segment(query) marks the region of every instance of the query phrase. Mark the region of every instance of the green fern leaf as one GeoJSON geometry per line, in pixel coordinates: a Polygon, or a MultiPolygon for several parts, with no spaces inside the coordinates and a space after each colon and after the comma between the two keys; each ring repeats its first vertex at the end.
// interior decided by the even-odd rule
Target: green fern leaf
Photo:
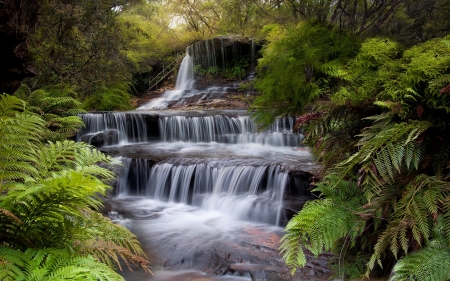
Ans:
{"type": "Polygon", "coordinates": [[[392,272],[390,280],[393,281],[405,281],[409,280],[426,281],[430,280],[437,281],[445,281],[450,279],[450,271],[448,270],[450,267],[450,249],[447,247],[426,247],[408,255],[397,262],[392,272]]]}

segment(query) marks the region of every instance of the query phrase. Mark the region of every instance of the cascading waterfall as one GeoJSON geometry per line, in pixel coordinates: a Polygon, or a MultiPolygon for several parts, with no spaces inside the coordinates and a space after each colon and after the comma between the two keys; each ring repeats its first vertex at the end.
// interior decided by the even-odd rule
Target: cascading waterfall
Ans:
{"type": "Polygon", "coordinates": [[[102,145],[111,145],[129,143],[133,143],[146,142],[148,134],[146,127],[146,123],[142,116],[138,114],[132,114],[108,112],[109,113],[89,113],[80,115],[86,127],[80,130],[77,135],[77,141],[83,141],[89,143],[93,143],[99,139],[103,141],[102,145]]]}
{"type": "Polygon", "coordinates": [[[235,144],[255,143],[259,144],[277,146],[289,146],[293,147],[298,146],[304,135],[292,133],[295,120],[293,117],[288,117],[278,118],[268,129],[259,132],[257,126],[250,116],[230,116],[222,115],[200,116],[184,116],[180,115],[166,116],[160,116],[157,120],[157,125],[158,131],[148,131],[149,125],[145,114],[123,113],[89,113],[80,115],[87,127],[78,132],[77,140],[95,144],[98,139],[104,140],[103,146],[122,144],[139,143],[145,143],[152,139],[159,139],[163,142],[175,142],[179,141],[196,143],[201,142],[213,142],[235,144]]]}
{"type": "Polygon", "coordinates": [[[289,179],[288,174],[280,171],[280,165],[254,166],[243,164],[239,165],[227,164],[226,159],[218,163],[192,163],[192,159],[187,160],[179,159],[170,159],[151,165],[146,159],[135,159],[123,158],[124,167],[116,188],[117,196],[141,195],[149,198],[167,202],[174,202],[197,206],[207,210],[213,210],[234,218],[267,223],[278,225],[283,215],[281,211],[283,194],[289,179]]]}
{"type": "Polygon", "coordinates": [[[191,89],[194,81],[194,68],[193,59],[189,54],[189,52],[187,48],[186,53],[186,54],[182,61],[177,78],[175,88],[176,90],[183,91],[191,89]]]}
{"type": "Polygon", "coordinates": [[[159,127],[162,137],[162,141],[167,142],[181,141],[198,142],[242,143],[256,143],[277,146],[298,146],[304,135],[293,133],[294,119],[293,117],[278,118],[271,127],[258,133],[257,126],[249,116],[232,117],[220,115],[213,116],[190,117],[182,116],[173,116],[163,117],[159,119],[159,127]]]}
{"type": "Polygon", "coordinates": [[[205,280],[218,281],[284,280],[293,281],[318,279],[293,277],[280,262],[281,258],[277,251],[281,228],[287,221],[312,196],[308,189],[311,174],[315,169],[314,160],[308,149],[300,146],[303,135],[294,132],[295,117],[278,118],[273,125],[261,131],[245,110],[153,111],[148,109],[163,109],[176,103],[182,97],[194,104],[194,94],[206,100],[209,90],[219,95],[222,88],[212,87],[200,92],[193,88],[194,78],[194,65],[200,64],[204,67],[221,66],[245,54],[250,56],[252,64],[256,59],[254,42],[235,44],[226,37],[196,43],[187,49],[179,70],[175,90],[165,92],[161,97],[138,109],[147,111],[120,113],[92,113],[80,115],[87,127],[79,132],[77,140],[91,143],[120,161],[122,165],[114,170],[119,175],[115,184],[115,197],[105,200],[105,208],[113,220],[124,225],[137,235],[145,252],[151,259],[154,276],[150,276],[147,272],[121,273],[127,281],[205,280]]]}
{"type": "Polygon", "coordinates": [[[158,109],[162,109],[166,108],[169,102],[186,96],[190,96],[190,91],[194,82],[194,65],[192,56],[189,53],[189,48],[187,48],[186,51],[185,57],[184,57],[180,66],[175,86],[175,90],[171,90],[164,92],[160,98],[155,99],[148,103],[138,108],[138,110],[158,109]]]}

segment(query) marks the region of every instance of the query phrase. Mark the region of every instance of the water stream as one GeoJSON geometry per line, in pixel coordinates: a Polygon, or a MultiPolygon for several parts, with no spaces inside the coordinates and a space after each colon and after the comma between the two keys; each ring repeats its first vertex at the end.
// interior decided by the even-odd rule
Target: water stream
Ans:
{"type": "MultiPolygon", "coordinates": [[[[311,195],[308,190],[308,172],[315,170],[314,160],[308,149],[300,145],[303,135],[293,133],[294,118],[280,118],[268,129],[260,132],[246,111],[197,111],[193,112],[163,111],[150,111],[142,108],[138,111],[118,113],[92,113],[81,115],[87,127],[78,134],[78,140],[90,142],[122,162],[114,194],[106,203],[111,219],[124,225],[137,235],[152,265],[153,275],[139,270],[132,272],[125,270],[122,274],[128,281],[215,280],[241,281],[246,280],[321,280],[327,276],[326,261],[318,259],[308,268],[291,277],[277,249],[283,227],[289,218],[311,195]]],[[[191,78],[187,75],[180,84],[188,85],[191,78]]]]}

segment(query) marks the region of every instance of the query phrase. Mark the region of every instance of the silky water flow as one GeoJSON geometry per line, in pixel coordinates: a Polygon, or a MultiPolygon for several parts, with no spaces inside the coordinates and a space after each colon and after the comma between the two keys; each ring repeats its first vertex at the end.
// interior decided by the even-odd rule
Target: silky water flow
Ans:
{"type": "MultiPolygon", "coordinates": [[[[101,149],[123,163],[117,170],[118,175],[114,196],[106,201],[110,217],[136,234],[151,264],[153,274],[137,270],[133,272],[125,271],[121,273],[128,281],[213,280],[315,280],[290,275],[277,250],[282,230],[294,209],[291,205],[301,204],[312,197],[307,190],[307,179],[297,176],[315,168],[309,149],[299,146],[303,135],[293,133],[294,118],[280,118],[268,129],[261,132],[245,110],[183,112],[159,110],[150,110],[148,106],[136,111],[119,113],[92,113],[81,115],[87,127],[79,133],[77,140],[91,142],[102,136],[101,149]]],[[[188,74],[181,83],[186,87],[193,78],[188,74]]],[[[187,56],[187,63],[193,59],[187,56]]]]}

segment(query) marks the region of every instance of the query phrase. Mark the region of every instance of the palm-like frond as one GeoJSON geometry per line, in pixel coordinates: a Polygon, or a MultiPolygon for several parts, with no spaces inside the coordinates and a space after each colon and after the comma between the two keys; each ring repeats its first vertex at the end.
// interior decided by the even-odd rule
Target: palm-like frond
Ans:
{"type": "Polygon", "coordinates": [[[131,233],[124,227],[114,223],[100,214],[95,212],[86,212],[87,221],[85,225],[86,235],[79,240],[76,244],[80,249],[80,252],[95,256],[97,259],[111,266],[111,267],[118,266],[121,270],[121,260],[125,263],[127,267],[131,268],[131,265],[137,265],[145,270],[149,271],[148,261],[144,258],[145,255],[136,236],[131,233]]]}
{"type": "MultiPolygon", "coordinates": [[[[420,245],[428,241],[431,237],[431,230],[436,223],[436,220],[445,207],[444,201],[450,194],[450,184],[425,175],[418,175],[403,188],[402,196],[396,203],[391,216],[393,219],[388,224],[386,228],[380,236],[374,248],[374,252],[368,264],[368,270],[372,270],[377,261],[381,266],[382,262],[381,257],[388,247],[390,252],[397,258],[400,249],[407,254],[412,244],[420,245]]],[[[447,235],[449,227],[444,230],[447,235]]],[[[386,206],[378,206],[382,208],[386,206]]]]}
{"type": "Polygon", "coordinates": [[[76,95],[74,92],[61,86],[57,86],[44,89],[34,90],[27,99],[29,105],[29,109],[38,114],[46,121],[46,128],[50,131],[45,134],[46,139],[57,140],[61,140],[74,135],[84,124],[78,115],[86,112],[81,107],[81,103],[75,99],[76,95]]]}
{"type": "Polygon", "coordinates": [[[410,280],[425,281],[431,280],[436,281],[445,281],[450,279],[450,247],[441,245],[441,247],[433,246],[428,246],[408,255],[397,262],[390,277],[390,281],[406,281],[410,280]]]}
{"type": "Polygon", "coordinates": [[[98,166],[99,163],[105,163],[107,164],[112,162],[112,158],[102,153],[88,144],[81,142],[77,142],[66,140],[65,141],[49,142],[37,151],[37,157],[43,160],[36,164],[41,178],[47,177],[50,173],[65,170],[75,170],[83,173],[87,175],[93,175],[108,180],[113,178],[114,174],[109,170],[98,166]]]}
{"type": "Polygon", "coordinates": [[[302,248],[304,247],[311,251],[314,255],[318,255],[324,251],[328,251],[336,247],[340,239],[347,237],[351,240],[354,239],[363,232],[366,222],[358,214],[357,209],[361,202],[364,198],[360,196],[354,196],[357,191],[355,183],[342,181],[336,176],[330,176],[327,178],[328,182],[320,184],[316,191],[323,191],[323,194],[331,195],[333,192],[336,196],[336,201],[329,198],[315,200],[307,202],[301,211],[289,221],[285,229],[287,233],[282,237],[280,248],[287,265],[292,268],[293,274],[298,266],[304,266],[307,262],[302,248]]]}
{"type": "Polygon", "coordinates": [[[33,166],[36,162],[35,153],[40,136],[39,132],[43,130],[44,122],[37,116],[30,113],[24,112],[24,105],[23,101],[8,95],[0,95],[0,191],[2,186],[8,186],[11,181],[31,181],[31,176],[37,173],[33,166]]]}
{"type": "MultiPolygon", "coordinates": [[[[96,178],[76,171],[61,171],[50,176],[24,188],[16,188],[1,197],[0,208],[9,210],[20,218],[20,222],[16,223],[12,220],[8,220],[14,227],[9,226],[9,230],[3,230],[1,237],[18,247],[28,247],[37,246],[41,247],[54,246],[63,247],[74,242],[74,233],[82,230],[82,224],[85,219],[83,208],[93,208],[98,209],[101,205],[97,196],[104,194],[109,187],[96,178]]],[[[1,229],[5,225],[0,225],[1,229]]]]}
{"type": "Polygon", "coordinates": [[[123,259],[127,264],[136,264],[148,270],[148,264],[135,236],[123,227],[114,224],[95,211],[101,207],[101,199],[111,187],[106,182],[113,178],[113,173],[104,166],[100,168],[99,163],[111,163],[112,159],[87,144],[68,141],[41,143],[39,137],[45,125],[44,120],[35,114],[26,112],[22,100],[3,94],[0,101],[0,106],[3,110],[0,114],[0,229],[0,267],[5,270],[0,271],[0,280],[61,280],[69,277],[74,280],[119,280],[112,270],[117,264],[120,268],[119,260],[123,259]],[[34,250],[48,247],[70,248],[78,254],[67,254],[57,250],[34,250]],[[96,258],[86,255],[80,257],[80,253],[94,253],[96,258]],[[84,242],[86,246],[78,246],[84,242]],[[26,251],[21,253],[18,249],[26,251]]]}
{"type": "Polygon", "coordinates": [[[29,280],[38,280],[42,281],[51,280],[75,280],[84,281],[86,280],[109,281],[125,280],[111,268],[95,259],[94,257],[77,255],[63,249],[48,248],[44,249],[28,249],[24,252],[6,247],[0,247],[0,279],[6,281],[29,280]]]}

